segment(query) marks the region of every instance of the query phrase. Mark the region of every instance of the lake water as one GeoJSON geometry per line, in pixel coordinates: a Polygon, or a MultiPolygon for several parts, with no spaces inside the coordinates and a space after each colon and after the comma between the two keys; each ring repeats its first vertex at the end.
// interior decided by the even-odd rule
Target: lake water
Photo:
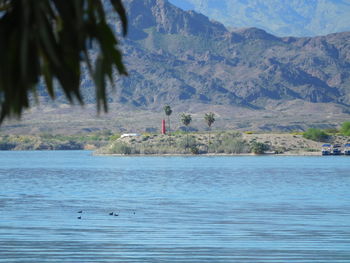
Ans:
{"type": "Polygon", "coordinates": [[[272,156],[250,157],[98,157],[87,151],[53,151],[49,152],[0,152],[0,262],[215,262],[308,262],[327,263],[350,262],[350,158],[338,156],[330,157],[280,157],[272,156]],[[119,216],[110,216],[109,212],[115,212],[119,216]]]}

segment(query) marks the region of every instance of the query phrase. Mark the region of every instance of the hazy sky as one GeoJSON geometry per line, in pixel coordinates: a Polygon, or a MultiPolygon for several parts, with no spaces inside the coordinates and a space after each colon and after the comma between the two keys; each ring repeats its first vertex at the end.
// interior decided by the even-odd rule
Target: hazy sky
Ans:
{"type": "Polygon", "coordinates": [[[296,36],[308,36],[323,35],[336,32],[350,31],[350,0],[168,0],[173,4],[185,10],[192,9],[224,24],[231,27],[258,27],[276,35],[283,36],[291,35],[296,36]]]}

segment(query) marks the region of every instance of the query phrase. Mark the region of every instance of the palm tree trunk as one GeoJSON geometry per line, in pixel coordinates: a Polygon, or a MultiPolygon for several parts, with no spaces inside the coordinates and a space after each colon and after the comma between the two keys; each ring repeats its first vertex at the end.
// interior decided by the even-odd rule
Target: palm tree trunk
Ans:
{"type": "Polygon", "coordinates": [[[168,131],[169,137],[171,135],[170,124],[170,116],[168,116],[168,131]]]}
{"type": "Polygon", "coordinates": [[[210,129],[209,127],[208,140],[208,150],[207,150],[209,154],[210,140],[210,129]]]}
{"type": "Polygon", "coordinates": [[[168,135],[167,140],[170,147],[171,145],[170,130],[170,120],[169,115],[167,115],[168,125],[166,129],[166,134],[168,135]]]}
{"type": "Polygon", "coordinates": [[[170,127],[170,117],[168,114],[168,132],[169,136],[171,136],[170,127]]]}
{"type": "Polygon", "coordinates": [[[186,150],[189,146],[188,141],[188,127],[186,127],[186,150]]]}

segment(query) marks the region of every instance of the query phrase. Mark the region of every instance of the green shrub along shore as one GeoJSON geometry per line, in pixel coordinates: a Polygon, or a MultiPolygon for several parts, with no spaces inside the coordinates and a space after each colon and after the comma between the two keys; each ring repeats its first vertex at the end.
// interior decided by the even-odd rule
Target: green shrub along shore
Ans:
{"type": "Polygon", "coordinates": [[[176,131],[170,135],[166,135],[145,133],[138,136],[121,138],[121,134],[106,130],[96,132],[73,135],[55,135],[51,134],[31,135],[0,135],[0,150],[95,150],[95,154],[138,155],[187,154],[261,154],[265,153],[288,154],[306,154],[310,155],[319,154],[323,142],[341,144],[350,143],[350,122],[345,122],[339,130],[335,129],[322,130],[311,128],[304,132],[280,133],[259,133],[250,131],[244,132],[229,131],[193,132],[176,131]]]}
{"type": "MultiPolygon", "coordinates": [[[[273,154],[290,154],[313,155],[320,154],[323,142],[312,140],[304,137],[304,133],[260,133],[248,132],[244,133],[227,131],[225,132],[212,132],[210,142],[208,134],[199,132],[191,133],[178,132],[171,135],[145,134],[138,136],[121,138],[111,141],[108,145],[97,150],[95,154],[136,155],[160,155],[183,154],[260,154],[268,153],[273,154]]],[[[330,142],[345,144],[348,140],[348,136],[332,134],[327,136],[327,141],[330,142]]]]}
{"type": "Polygon", "coordinates": [[[223,132],[212,134],[212,140],[209,142],[207,134],[201,133],[190,133],[178,132],[170,135],[145,134],[140,136],[124,138],[113,141],[109,145],[98,150],[97,153],[106,154],[196,154],[217,153],[236,154],[249,153],[253,151],[260,152],[269,147],[264,144],[254,143],[250,143],[242,139],[242,134],[237,132],[223,132]]]}
{"type": "Polygon", "coordinates": [[[148,134],[133,137],[117,138],[115,137],[108,145],[97,150],[95,154],[138,155],[147,155],[151,154],[155,155],[170,154],[262,154],[266,153],[277,154],[290,154],[313,155],[320,154],[322,145],[324,142],[342,144],[349,143],[350,129],[350,122],[344,122],[339,130],[335,129],[322,130],[311,128],[304,132],[280,133],[271,133],[239,132],[231,131],[199,133],[201,132],[189,133],[178,131],[170,135],[148,134]]]}
{"type": "Polygon", "coordinates": [[[102,132],[74,135],[55,135],[51,134],[29,135],[0,135],[0,150],[79,150],[88,149],[93,150],[99,148],[108,144],[112,140],[119,137],[119,135],[115,136],[112,132],[108,131],[102,131],[102,132]]]}

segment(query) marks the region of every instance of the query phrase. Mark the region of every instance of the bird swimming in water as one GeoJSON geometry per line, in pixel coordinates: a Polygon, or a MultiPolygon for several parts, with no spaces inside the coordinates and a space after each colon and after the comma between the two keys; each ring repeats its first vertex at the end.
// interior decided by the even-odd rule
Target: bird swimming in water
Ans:
{"type": "Polygon", "coordinates": [[[83,217],[80,216],[78,217],[77,218],[77,219],[81,219],[83,217]]]}
{"type": "Polygon", "coordinates": [[[81,210],[76,213],[83,213],[83,211],[81,210]]]}
{"type": "Polygon", "coordinates": [[[113,215],[115,213],[111,212],[110,211],[109,215],[113,215]]]}

